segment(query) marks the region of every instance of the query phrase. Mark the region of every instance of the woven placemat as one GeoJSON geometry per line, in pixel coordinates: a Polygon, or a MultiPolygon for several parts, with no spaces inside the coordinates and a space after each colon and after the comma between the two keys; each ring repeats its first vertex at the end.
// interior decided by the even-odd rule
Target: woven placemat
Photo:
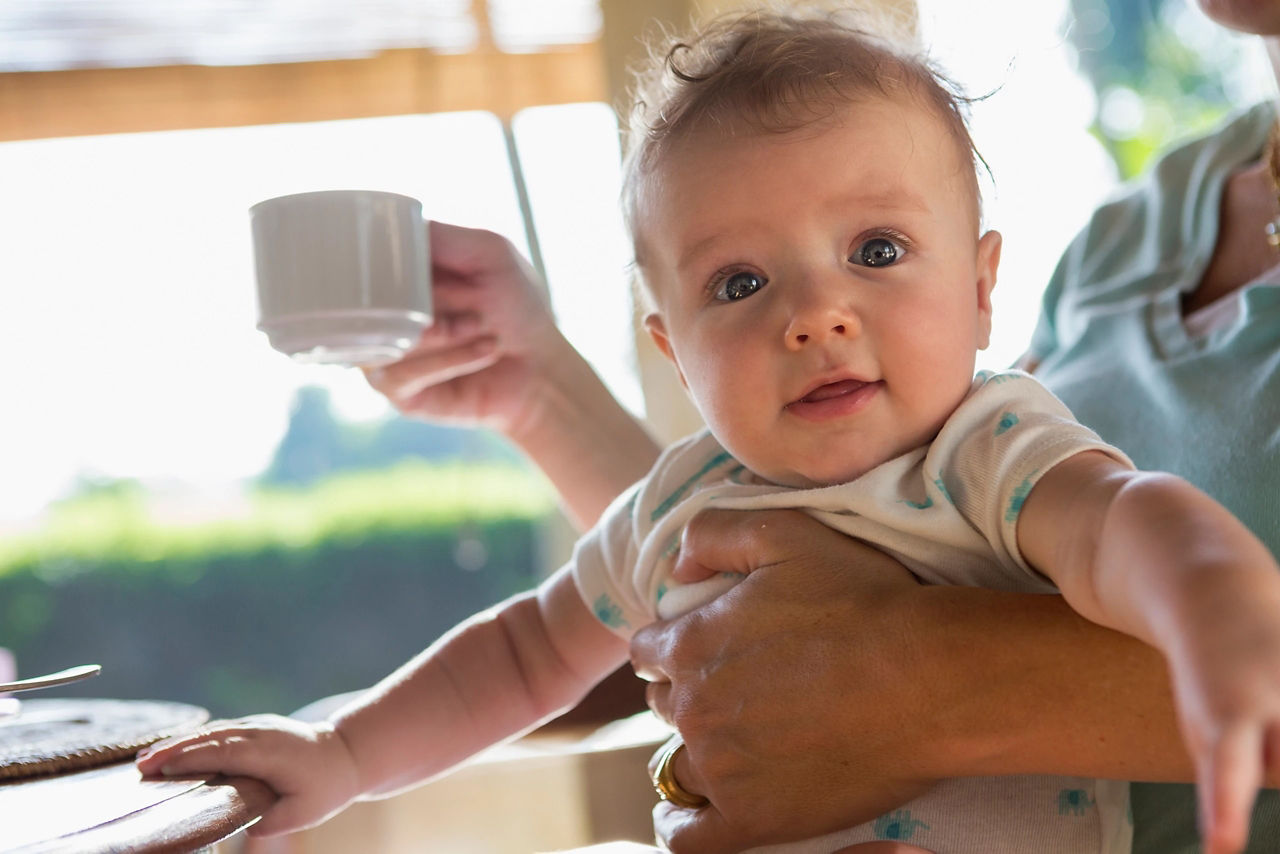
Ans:
{"type": "Polygon", "coordinates": [[[195,729],[208,719],[209,713],[203,708],[179,703],[135,700],[75,699],[23,700],[19,715],[0,719],[0,780],[16,779],[94,767],[129,757],[142,747],[160,739],[195,729]]]}

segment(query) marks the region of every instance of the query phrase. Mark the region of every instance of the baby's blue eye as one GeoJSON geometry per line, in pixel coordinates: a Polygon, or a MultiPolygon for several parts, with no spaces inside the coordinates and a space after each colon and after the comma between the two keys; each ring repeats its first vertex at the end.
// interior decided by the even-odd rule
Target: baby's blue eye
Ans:
{"type": "Polygon", "coordinates": [[[894,264],[905,254],[905,250],[893,241],[883,237],[877,237],[866,241],[857,247],[850,259],[853,263],[870,267],[880,267],[894,264]]]}
{"type": "Polygon", "coordinates": [[[751,295],[763,287],[767,283],[767,279],[755,273],[743,271],[731,274],[725,278],[715,293],[715,299],[725,301],[736,301],[751,295]]]}

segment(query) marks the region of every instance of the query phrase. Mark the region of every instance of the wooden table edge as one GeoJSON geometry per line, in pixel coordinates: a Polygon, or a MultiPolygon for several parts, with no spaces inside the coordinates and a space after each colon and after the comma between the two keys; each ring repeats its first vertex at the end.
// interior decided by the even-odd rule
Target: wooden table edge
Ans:
{"type": "Polygon", "coordinates": [[[12,850],[6,854],[107,854],[111,852],[147,852],[151,854],[184,854],[219,842],[256,821],[276,800],[276,794],[260,780],[244,777],[214,777],[197,787],[155,804],[90,828],[12,850]]]}

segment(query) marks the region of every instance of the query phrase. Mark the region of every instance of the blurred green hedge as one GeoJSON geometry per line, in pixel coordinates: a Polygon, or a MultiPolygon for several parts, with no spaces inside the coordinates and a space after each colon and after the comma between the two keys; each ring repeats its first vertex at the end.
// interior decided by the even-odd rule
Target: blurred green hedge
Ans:
{"type": "Polygon", "coordinates": [[[407,464],[385,472],[345,475],[299,492],[271,491],[253,495],[240,513],[198,523],[165,522],[165,507],[137,491],[93,496],[56,507],[40,529],[0,540],[0,644],[15,651],[21,674],[33,674],[87,661],[103,664],[103,675],[88,682],[44,693],[48,696],[93,696],[179,700],[205,706],[218,716],[270,710],[285,713],[324,695],[369,686],[466,616],[535,584],[540,573],[540,529],[555,507],[551,491],[539,477],[516,467],[407,464]]]}

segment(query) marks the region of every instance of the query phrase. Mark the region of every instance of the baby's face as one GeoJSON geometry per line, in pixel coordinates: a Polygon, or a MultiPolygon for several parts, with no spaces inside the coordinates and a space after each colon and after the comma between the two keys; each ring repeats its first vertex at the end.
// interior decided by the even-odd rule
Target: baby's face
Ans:
{"type": "Polygon", "coordinates": [[[665,156],[640,192],[635,221],[642,251],[642,269],[658,310],[645,320],[659,347],[672,359],[712,432],[737,459],[761,477],[790,486],[811,486],[843,482],[932,439],[969,388],[977,349],[987,346],[999,235],[979,236],[971,168],[939,119],[909,96],[861,100],[841,108],[831,121],[784,134],[704,132],[680,143],[665,156]]]}

